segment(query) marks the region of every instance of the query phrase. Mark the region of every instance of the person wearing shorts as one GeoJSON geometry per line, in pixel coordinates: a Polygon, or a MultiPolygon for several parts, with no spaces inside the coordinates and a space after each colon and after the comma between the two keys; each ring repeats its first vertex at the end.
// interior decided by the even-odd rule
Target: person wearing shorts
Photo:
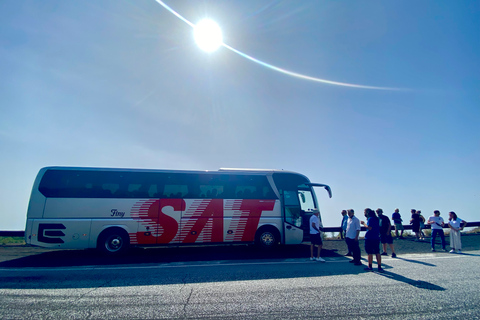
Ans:
{"type": "Polygon", "coordinates": [[[403,236],[404,228],[402,224],[402,220],[399,211],[398,207],[392,215],[392,219],[394,223],[395,229],[395,233],[397,238],[403,239],[403,236]],[[399,234],[399,230],[400,232],[400,237],[399,234]]]}
{"type": "Polygon", "coordinates": [[[384,251],[380,254],[383,255],[388,255],[387,252],[387,244],[388,244],[392,252],[392,258],[396,258],[396,255],[393,244],[393,238],[391,234],[391,223],[389,218],[385,215],[383,215],[383,211],[380,207],[376,211],[377,214],[379,219],[380,235],[380,239],[382,244],[383,250],[384,251]]]}
{"type": "Polygon", "coordinates": [[[310,228],[311,251],[311,255],[310,260],[312,261],[317,260],[315,261],[325,262],[325,260],[320,257],[320,255],[323,243],[320,234],[320,232],[323,228],[320,226],[319,211],[318,209],[314,209],[311,217],[309,222],[310,228]],[[314,250],[314,246],[317,246],[317,255],[316,260],[313,255],[314,250]]]}
{"type": "Polygon", "coordinates": [[[375,254],[379,273],[384,271],[381,266],[380,243],[379,220],[374,211],[370,208],[366,208],[364,212],[367,219],[367,223],[361,220],[361,224],[367,229],[365,236],[365,250],[368,256],[368,266],[364,269],[368,271],[373,271],[373,256],[375,254]]]}

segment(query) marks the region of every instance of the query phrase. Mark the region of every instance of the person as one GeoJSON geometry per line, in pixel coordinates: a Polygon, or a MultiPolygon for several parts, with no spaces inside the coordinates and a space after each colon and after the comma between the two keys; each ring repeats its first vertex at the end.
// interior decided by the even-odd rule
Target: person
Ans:
{"type": "Polygon", "coordinates": [[[357,266],[362,265],[361,260],[361,256],[359,244],[359,236],[361,229],[360,222],[358,218],[354,216],[354,210],[350,208],[347,212],[349,218],[347,223],[347,227],[345,235],[345,239],[349,250],[352,254],[353,258],[350,262],[357,266]]]}
{"type": "Polygon", "coordinates": [[[367,222],[361,221],[361,223],[367,230],[365,237],[365,250],[368,255],[368,266],[364,269],[368,271],[373,271],[373,256],[375,254],[379,273],[384,271],[381,266],[381,256],[379,247],[380,243],[379,220],[374,211],[370,208],[366,208],[364,212],[367,222]]]}
{"type": "Polygon", "coordinates": [[[346,209],[341,211],[342,216],[341,227],[340,225],[341,229],[340,236],[342,240],[344,239],[345,235],[345,233],[348,221],[348,217],[346,209]]]}
{"type": "Polygon", "coordinates": [[[399,210],[397,207],[392,215],[392,219],[394,223],[395,227],[395,233],[397,238],[403,239],[403,236],[404,228],[402,224],[401,213],[400,215],[399,210]],[[400,238],[399,235],[399,230],[400,232],[400,238]]]}
{"type": "Polygon", "coordinates": [[[411,218],[410,223],[412,226],[412,230],[415,234],[416,238],[415,241],[419,241],[420,239],[420,219],[415,209],[411,209],[411,218]]]}
{"type": "Polygon", "coordinates": [[[427,224],[431,225],[432,232],[431,239],[431,248],[432,252],[435,252],[435,241],[438,234],[441,238],[441,242],[443,251],[447,252],[445,241],[445,238],[443,229],[444,225],[444,221],[442,217],[440,217],[440,212],[439,210],[435,210],[433,215],[428,218],[427,224]]]}
{"type": "Polygon", "coordinates": [[[425,235],[423,231],[424,228],[425,230],[425,219],[423,215],[422,215],[420,210],[418,210],[417,213],[419,215],[420,221],[420,230],[419,228],[420,234],[420,240],[425,240],[425,235]]]}
{"type": "Polygon", "coordinates": [[[379,219],[380,233],[380,239],[382,244],[383,250],[384,251],[380,254],[387,256],[387,244],[388,244],[392,252],[392,258],[396,258],[396,255],[393,244],[393,238],[391,234],[391,223],[389,218],[385,215],[383,215],[383,211],[380,207],[376,211],[377,214],[379,219]]]}
{"type": "Polygon", "coordinates": [[[322,245],[323,243],[320,235],[320,231],[324,229],[320,226],[319,211],[319,210],[315,208],[311,217],[310,218],[310,234],[311,244],[310,249],[311,255],[310,259],[311,261],[316,260],[316,261],[325,262],[325,260],[320,257],[320,254],[322,249],[322,245]],[[315,259],[313,254],[314,250],[314,246],[317,246],[317,255],[316,259],[315,259]]]}
{"type": "Polygon", "coordinates": [[[453,212],[449,212],[449,220],[448,224],[451,230],[450,231],[450,246],[451,248],[450,253],[455,253],[456,249],[458,253],[462,253],[461,235],[460,231],[466,226],[467,222],[458,218],[455,212],[451,211],[453,212]]]}
{"type": "MultiPolygon", "coordinates": [[[[342,231],[341,232],[341,238],[346,240],[345,236],[349,217],[347,213],[347,210],[342,210],[341,214],[343,215],[341,226],[342,231]]],[[[352,253],[349,248],[348,251],[345,255],[346,256],[352,256],[352,253]]],[[[348,249],[348,245],[347,243],[347,247],[348,249]]]]}

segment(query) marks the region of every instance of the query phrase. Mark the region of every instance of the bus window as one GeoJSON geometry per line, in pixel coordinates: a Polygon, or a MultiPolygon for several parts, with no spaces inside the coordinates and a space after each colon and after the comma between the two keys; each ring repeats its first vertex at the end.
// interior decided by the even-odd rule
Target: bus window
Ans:
{"type": "Polygon", "coordinates": [[[299,190],[298,193],[298,197],[300,204],[301,210],[305,212],[312,212],[315,207],[315,203],[313,199],[313,195],[312,195],[311,191],[303,190],[299,190]]]}
{"type": "Polygon", "coordinates": [[[188,192],[188,186],[186,185],[165,185],[164,188],[163,197],[166,198],[183,198],[188,192]]]}
{"type": "Polygon", "coordinates": [[[301,227],[302,223],[299,199],[296,191],[284,191],[283,193],[285,213],[285,221],[289,223],[298,227],[301,227]]]}

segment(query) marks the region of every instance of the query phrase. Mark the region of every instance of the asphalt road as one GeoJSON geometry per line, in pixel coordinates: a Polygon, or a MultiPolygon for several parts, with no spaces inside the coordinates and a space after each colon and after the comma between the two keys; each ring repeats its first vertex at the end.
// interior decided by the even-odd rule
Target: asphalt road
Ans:
{"type": "Polygon", "coordinates": [[[347,258],[336,256],[326,257],[327,263],[312,262],[299,257],[237,260],[182,261],[163,263],[121,265],[34,267],[0,267],[0,318],[7,319],[61,319],[167,319],[175,318],[270,319],[340,318],[441,319],[480,319],[480,267],[480,251],[471,251],[463,255],[443,253],[412,254],[404,255],[398,259],[386,258],[384,262],[386,273],[368,272],[349,263],[347,258]]]}

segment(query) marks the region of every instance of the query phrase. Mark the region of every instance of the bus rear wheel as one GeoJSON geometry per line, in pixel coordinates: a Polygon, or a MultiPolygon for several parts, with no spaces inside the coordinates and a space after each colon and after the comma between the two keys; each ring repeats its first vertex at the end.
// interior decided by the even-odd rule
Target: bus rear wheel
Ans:
{"type": "Polygon", "coordinates": [[[113,228],[103,231],[99,238],[97,245],[97,249],[98,249],[105,254],[112,255],[118,255],[124,252],[128,247],[130,243],[128,234],[123,229],[119,228],[113,228]]]}
{"type": "Polygon", "coordinates": [[[280,237],[279,233],[277,229],[273,227],[266,227],[259,229],[256,234],[255,243],[259,248],[264,249],[271,249],[277,246],[280,239],[280,237]]]}

